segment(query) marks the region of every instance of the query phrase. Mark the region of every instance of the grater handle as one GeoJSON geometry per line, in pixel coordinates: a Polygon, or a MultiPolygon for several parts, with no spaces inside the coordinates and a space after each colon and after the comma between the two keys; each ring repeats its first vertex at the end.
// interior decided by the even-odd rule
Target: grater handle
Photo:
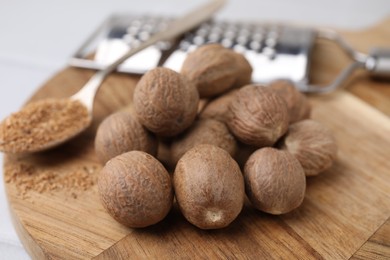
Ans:
{"type": "Polygon", "coordinates": [[[370,51],[368,60],[366,62],[366,69],[369,70],[372,75],[372,76],[390,78],[390,48],[374,48],[370,51]]]}
{"type": "Polygon", "coordinates": [[[297,82],[296,86],[301,92],[316,93],[328,93],[340,88],[345,80],[357,69],[366,69],[372,76],[386,78],[390,79],[390,48],[373,48],[368,55],[357,51],[350,46],[336,31],[324,29],[320,29],[318,32],[318,37],[334,42],[352,59],[352,63],[347,67],[329,84],[325,86],[321,86],[306,84],[303,82],[297,82]]]}

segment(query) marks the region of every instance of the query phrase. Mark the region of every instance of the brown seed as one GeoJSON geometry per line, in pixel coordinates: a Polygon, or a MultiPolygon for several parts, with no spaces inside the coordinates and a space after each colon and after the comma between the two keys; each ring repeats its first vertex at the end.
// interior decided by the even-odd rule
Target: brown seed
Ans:
{"type": "Polygon", "coordinates": [[[258,150],[252,154],[246,163],[244,170],[245,186],[248,197],[254,207],[262,211],[272,214],[282,214],[287,213],[300,206],[303,201],[306,187],[306,181],[304,172],[301,165],[295,157],[286,151],[280,151],[274,148],[267,147],[258,150]]]}
{"type": "Polygon", "coordinates": [[[240,167],[242,169],[243,169],[246,162],[249,158],[258,148],[253,146],[247,145],[241,142],[237,142],[238,146],[236,154],[234,158],[240,167]]]}
{"type": "Polygon", "coordinates": [[[234,85],[239,88],[246,85],[250,84],[252,79],[252,71],[253,71],[252,67],[243,54],[237,53],[234,52],[236,59],[236,65],[238,68],[236,81],[234,85]]]}
{"type": "Polygon", "coordinates": [[[169,173],[173,173],[175,166],[176,163],[173,162],[171,152],[170,145],[171,147],[171,139],[167,139],[161,138],[158,141],[158,145],[157,158],[166,168],[169,172],[169,173]]]}
{"type": "Polygon", "coordinates": [[[198,114],[202,112],[207,105],[209,101],[210,100],[203,98],[205,99],[200,99],[199,102],[198,106],[198,110],[197,112],[198,114]]]}
{"type": "Polygon", "coordinates": [[[149,226],[155,224],[165,218],[172,206],[173,200],[173,191],[170,176],[161,163],[152,156],[146,153],[139,151],[132,151],[118,156],[110,160],[101,171],[98,183],[98,188],[101,200],[103,205],[111,216],[120,223],[128,227],[137,228],[149,226]]]}
{"type": "Polygon", "coordinates": [[[208,103],[198,117],[203,118],[211,118],[219,120],[223,122],[226,122],[228,118],[229,108],[228,108],[230,103],[233,99],[235,94],[238,91],[235,89],[233,90],[228,92],[214,99],[208,103]]]}
{"type": "Polygon", "coordinates": [[[197,114],[199,96],[194,84],[181,75],[167,68],[158,67],[146,73],[139,81],[135,89],[133,100],[136,113],[141,123],[151,131],[161,136],[173,136],[183,131],[191,125],[197,114]]]}
{"type": "Polygon", "coordinates": [[[296,157],[301,164],[305,172],[306,176],[312,176],[317,175],[322,172],[331,167],[337,155],[337,145],[332,133],[328,128],[320,123],[313,120],[307,119],[290,125],[287,135],[282,139],[281,148],[288,151],[296,157]]]}
{"type": "Polygon", "coordinates": [[[210,97],[218,95],[232,88],[237,79],[238,69],[236,62],[237,57],[233,51],[218,44],[208,44],[197,48],[194,52],[189,53],[182,66],[181,73],[187,77],[190,81],[194,82],[199,92],[200,97],[210,97]]]}
{"type": "Polygon", "coordinates": [[[95,140],[95,151],[99,159],[102,163],[106,163],[109,160],[123,153],[135,150],[146,152],[154,156],[157,154],[157,140],[154,135],[147,130],[138,120],[134,113],[124,111],[117,112],[107,117],[99,126],[95,140]]]}
{"type": "Polygon", "coordinates": [[[188,151],[179,161],[175,170],[173,179],[175,192],[177,201],[182,213],[189,222],[202,229],[214,229],[226,227],[236,218],[242,209],[244,201],[244,183],[242,174],[237,164],[226,151],[215,146],[206,145],[199,145],[188,151]]]}
{"type": "Polygon", "coordinates": [[[291,81],[283,80],[278,80],[270,83],[269,87],[277,91],[277,92],[285,101],[287,105],[290,116],[290,124],[306,119],[310,117],[311,109],[309,102],[304,94],[303,94],[296,89],[291,81]]]}
{"type": "Polygon", "coordinates": [[[271,146],[287,131],[289,119],[287,107],[283,99],[272,89],[259,85],[247,85],[239,90],[235,95],[229,106],[229,118],[227,122],[230,129],[239,140],[246,144],[258,147],[271,146]]]}
{"type": "Polygon", "coordinates": [[[173,162],[177,163],[182,156],[189,150],[194,147],[201,144],[209,144],[214,145],[221,148],[225,150],[232,156],[234,156],[237,149],[237,143],[225,124],[221,122],[214,119],[200,119],[184,133],[172,142],[171,147],[171,153],[173,162]]]}

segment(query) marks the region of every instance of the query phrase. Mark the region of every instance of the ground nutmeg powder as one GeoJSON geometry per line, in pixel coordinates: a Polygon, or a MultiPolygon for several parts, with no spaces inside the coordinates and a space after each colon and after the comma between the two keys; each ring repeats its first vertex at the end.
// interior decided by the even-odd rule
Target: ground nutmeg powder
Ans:
{"type": "Polygon", "coordinates": [[[91,189],[96,184],[99,171],[101,167],[100,164],[94,163],[76,163],[51,166],[52,167],[37,164],[33,164],[26,162],[14,162],[6,166],[4,170],[4,179],[5,183],[11,183],[16,188],[17,194],[23,198],[28,198],[30,192],[43,193],[63,192],[75,198],[76,198],[78,193],[91,189]]]}
{"type": "Polygon", "coordinates": [[[33,152],[41,150],[41,148],[49,146],[53,143],[66,139],[77,134],[89,125],[91,119],[87,109],[83,104],[78,101],[69,99],[56,99],[52,98],[42,100],[28,104],[18,112],[12,114],[0,124],[0,150],[7,153],[16,153],[33,152]]]}

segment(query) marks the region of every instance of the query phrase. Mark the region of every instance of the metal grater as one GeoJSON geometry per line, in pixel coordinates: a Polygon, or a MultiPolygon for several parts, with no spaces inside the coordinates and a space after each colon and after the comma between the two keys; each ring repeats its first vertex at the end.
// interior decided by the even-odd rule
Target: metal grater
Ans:
{"type": "MultiPolygon", "coordinates": [[[[283,78],[298,81],[306,82],[308,73],[310,49],[313,44],[314,36],[313,30],[274,25],[240,23],[224,21],[211,21],[202,25],[197,29],[184,35],[181,39],[174,39],[169,42],[161,42],[138,53],[119,66],[118,70],[122,72],[141,74],[159,65],[179,71],[186,55],[200,45],[210,43],[219,43],[240,53],[244,54],[254,69],[253,82],[267,82],[276,78],[283,78]]],[[[101,69],[132,47],[136,46],[147,39],[154,33],[164,28],[171,19],[167,17],[124,15],[114,15],[107,20],[82,46],[70,60],[72,66],[95,69],[101,69]],[[95,54],[92,60],[86,58],[88,54],[94,52],[95,54]]]]}
{"type": "MultiPolygon", "coordinates": [[[[87,40],[70,59],[70,65],[77,67],[93,69],[102,69],[115,60],[131,48],[138,46],[142,42],[148,39],[154,33],[165,28],[171,19],[167,17],[124,15],[113,15],[102,24],[87,40]],[[94,54],[92,60],[90,56],[92,52],[94,54]]],[[[151,69],[157,66],[164,52],[172,48],[171,42],[159,42],[157,45],[149,47],[127,59],[123,64],[118,67],[118,71],[129,73],[142,74],[151,69]]]]}
{"type": "MultiPolygon", "coordinates": [[[[142,74],[158,66],[164,66],[179,71],[187,54],[203,44],[212,43],[219,43],[244,55],[253,67],[252,81],[256,83],[267,83],[276,79],[285,79],[293,81],[298,89],[303,92],[324,93],[333,91],[341,86],[353,71],[357,69],[365,69],[372,75],[390,78],[390,48],[374,48],[367,54],[356,51],[333,30],[304,28],[278,24],[246,23],[216,20],[205,23],[193,31],[189,32],[177,39],[161,42],[142,51],[128,59],[118,67],[118,71],[128,73],[142,74]],[[336,43],[348,55],[352,62],[329,85],[323,86],[311,85],[308,80],[309,73],[311,52],[314,42],[318,38],[328,40],[336,43]]],[[[85,42],[70,59],[70,65],[77,67],[92,69],[103,69],[114,60],[131,48],[135,47],[158,31],[164,29],[173,18],[168,17],[131,15],[113,15],[102,24],[85,42]]]]}
{"type": "Polygon", "coordinates": [[[192,51],[202,44],[213,43],[219,43],[227,48],[231,48],[245,56],[254,69],[252,77],[254,82],[268,82],[277,78],[282,78],[297,81],[307,82],[309,62],[309,57],[314,38],[313,30],[275,25],[240,23],[217,21],[203,24],[196,30],[187,34],[181,41],[178,47],[163,65],[167,67],[179,71],[187,53],[192,51]]]}

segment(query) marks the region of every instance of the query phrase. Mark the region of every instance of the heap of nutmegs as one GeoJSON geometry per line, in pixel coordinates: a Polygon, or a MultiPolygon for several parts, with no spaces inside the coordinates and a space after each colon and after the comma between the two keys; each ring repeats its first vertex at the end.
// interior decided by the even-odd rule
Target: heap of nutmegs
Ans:
{"type": "Polygon", "coordinates": [[[161,221],[171,209],[174,197],[185,218],[197,227],[204,229],[222,228],[230,224],[239,214],[243,208],[245,192],[255,208],[271,214],[284,214],[296,208],[303,202],[306,186],[306,176],[316,175],[330,167],[336,156],[336,143],[331,133],[324,125],[310,119],[310,106],[306,98],[289,81],[276,81],[267,86],[250,84],[252,68],[243,56],[216,44],[209,44],[201,47],[189,54],[180,73],[160,67],[147,72],[139,81],[134,92],[132,109],[112,114],[101,123],[96,136],[96,152],[102,163],[106,163],[100,175],[98,186],[103,205],[118,222],[130,227],[145,227],[161,221]],[[168,173],[173,170],[173,177],[168,173]]]}

